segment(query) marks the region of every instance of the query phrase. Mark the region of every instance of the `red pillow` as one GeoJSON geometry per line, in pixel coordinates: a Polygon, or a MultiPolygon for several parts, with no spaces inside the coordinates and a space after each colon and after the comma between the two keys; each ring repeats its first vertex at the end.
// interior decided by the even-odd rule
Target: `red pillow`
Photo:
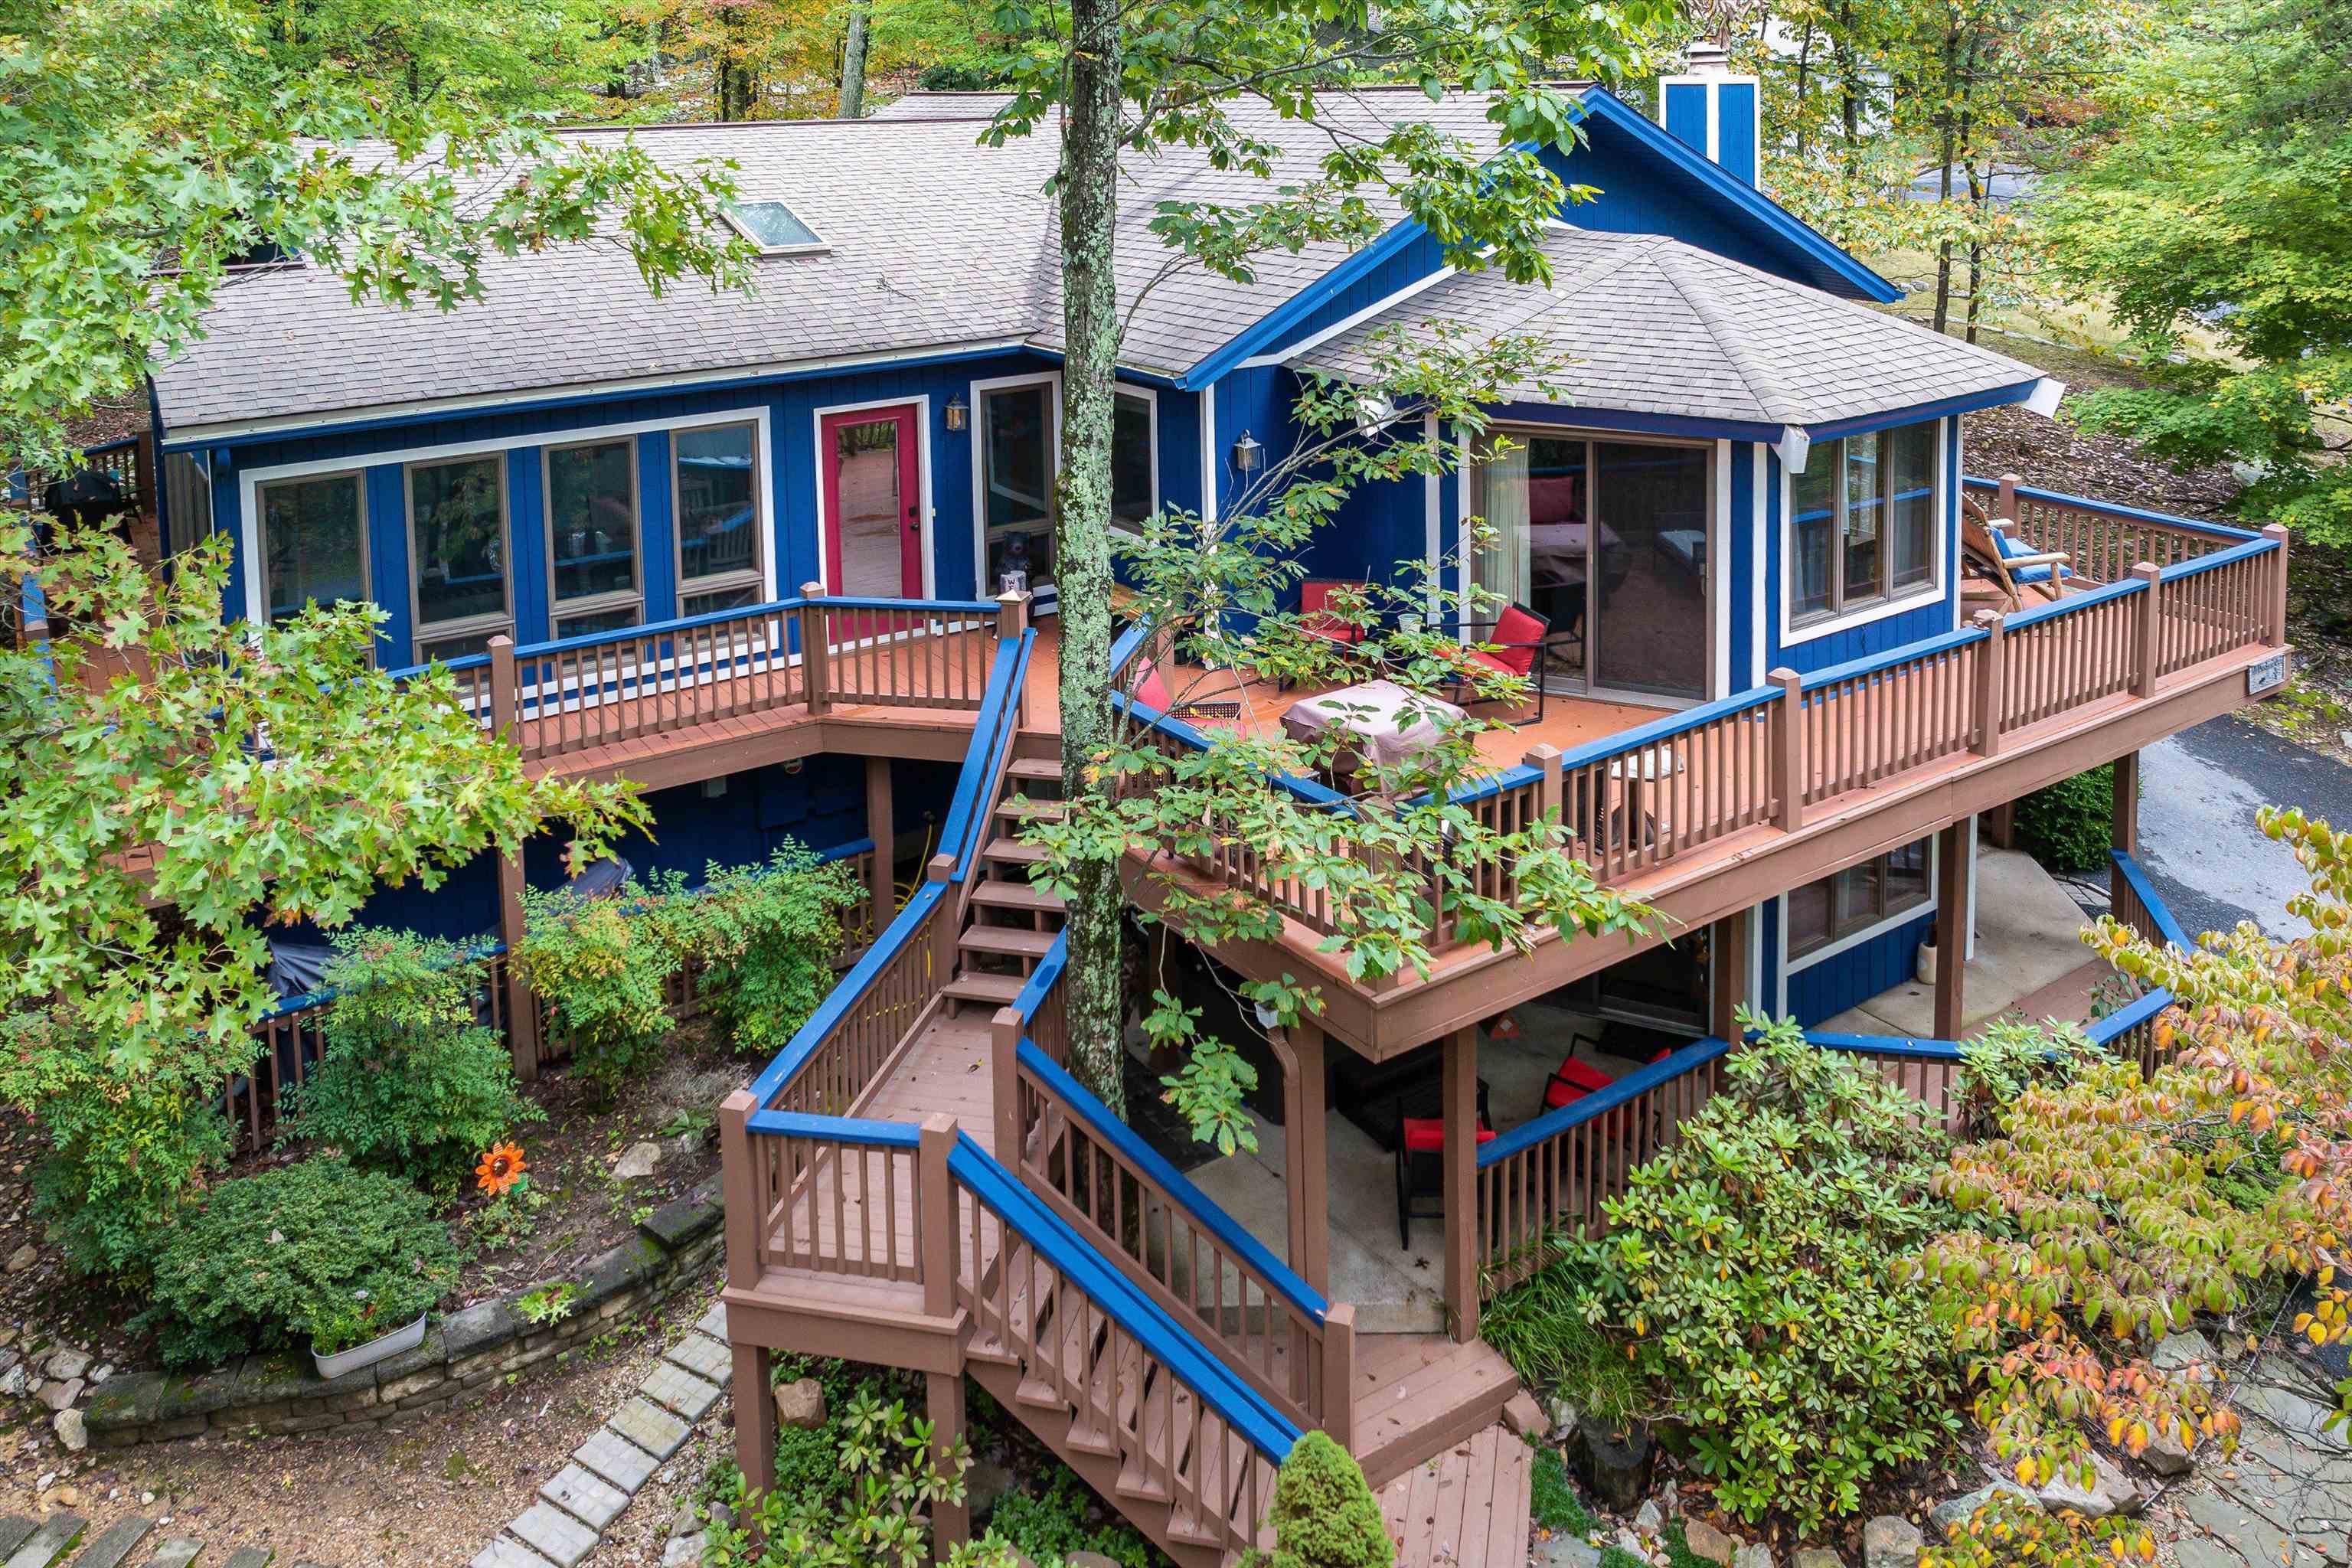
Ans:
{"type": "MultiPolygon", "coordinates": [[[[1416,1153],[1440,1153],[1444,1148],[1444,1123],[1441,1118],[1402,1118],[1402,1144],[1406,1152],[1416,1153]]],[[[1482,1121],[1479,1126],[1476,1142],[1482,1144],[1493,1141],[1497,1135],[1482,1121]]]]}
{"type": "Polygon", "coordinates": [[[1172,706],[1172,697],[1166,684],[1154,665],[1147,662],[1135,689],[1136,700],[1163,714],[1172,706]]]}
{"type": "Polygon", "coordinates": [[[1517,606],[1508,606],[1499,616],[1491,641],[1502,646],[1494,657],[1514,674],[1526,675],[1533,668],[1537,647],[1548,631],[1548,621],[1517,606]]]}

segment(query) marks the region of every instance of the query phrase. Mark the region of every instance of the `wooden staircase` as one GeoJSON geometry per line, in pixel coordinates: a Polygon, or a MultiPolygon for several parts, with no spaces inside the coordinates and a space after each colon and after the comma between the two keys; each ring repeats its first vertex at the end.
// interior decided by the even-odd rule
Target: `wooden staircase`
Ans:
{"type": "Polygon", "coordinates": [[[1022,827],[1035,820],[1058,820],[1063,814],[1060,763],[1048,757],[1024,754],[1017,744],[1003,771],[990,802],[984,838],[964,902],[964,926],[958,941],[959,970],[942,989],[943,1005],[951,1017],[967,1004],[990,1013],[1014,1001],[1063,927],[1066,909],[1060,897],[1032,886],[1027,870],[1044,858],[1043,851],[1021,841],[1022,827]]]}

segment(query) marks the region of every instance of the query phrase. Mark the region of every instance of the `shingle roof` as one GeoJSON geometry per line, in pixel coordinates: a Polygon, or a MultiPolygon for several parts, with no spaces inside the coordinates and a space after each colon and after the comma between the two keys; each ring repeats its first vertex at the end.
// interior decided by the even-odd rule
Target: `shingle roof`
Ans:
{"type": "MultiPolygon", "coordinates": [[[[485,300],[450,311],[352,305],[337,277],[308,268],[257,270],[232,283],[205,320],[206,337],[154,375],[167,426],[174,431],[561,390],[590,384],[652,383],[841,358],[1009,342],[1059,348],[1060,305],[1055,213],[1045,188],[1059,152],[1048,132],[982,147],[973,122],[993,113],[1003,96],[916,94],[873,120],[664,127],[637,133],[648,154],[675,168],[706,158],[732,158],[744,199],[782,199],[831,246],[824,255],[762,258],[753,294],[716,294],[689,282],[654,300],[624,252],[607,244],[485,261],[485,300]]],[[[1171,254],[1146,226],[1162,199],[1265,200],[1265,182],[1213,169],[1194,150],[1171,147],[1126,160],[1118,257],[1124,363],[1174,374],[1189,368],[1345,257],[1337,244],[1263,258],[1254,283],[1237,285],[1189,266],[1160,278],[1171,254]]],[[[1359,132],[1411,118],[1499,146],[1482,100],[1458,93],[1435,105],[1415,89],[1376,89],[1327,100],[1326,115],[1359,132]]],[[[1331,132],[1240,104],[1250,132],[1286,149],[1285,179],[1307,178],[1331,132]]]]}
{"type": "Polygon", "coordinates": [[[1373,373],[1376,334],[1444,319],[1483,341],[1507,335],[1538,337],[1570,363],[1549,384],[1513,387],[1516,401],[1540,402],[1556,391],[1573,406],[1754,425],[1818,426],[2035,382],[2042,373],[2020,362],[1664,237],[1586,231],[1562,225],[1546,244],[1554,269],[1550,287],[1515,284],[1493,270],[1452,275],[1294,357],[1292,363],[1358,378],[1373,373]]]}

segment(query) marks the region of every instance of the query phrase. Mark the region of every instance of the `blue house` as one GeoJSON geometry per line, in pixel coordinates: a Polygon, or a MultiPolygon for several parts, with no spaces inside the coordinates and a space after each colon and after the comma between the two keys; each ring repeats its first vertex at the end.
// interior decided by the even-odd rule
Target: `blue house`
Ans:
{"type": "MultiPolygon", "coordinates": [[[[729,1309],[739,1410],[761,1410],[772,1350],[858,1355],[926,1372],[940,1432],[961,1429],[963,1375],[977,1377],[1182,1563],[1216,1564],[1255,1538],[1268,1468],[1306,1426],[1339,1435],[1380,1487],[1435,1458],[1524,1507],[1525,1451],[1486,1432],[1517,1384],[1475,1336],[1480,1301],[1599,1205],[1710,1090],[1743,1001],[1816,1025],[1909,980],[1934,933],[1932,1027],[1891,1031],[1865,1052],[1938,1106],[1969,1016],[1963,976],[1978,924],[1979,818],[2088,765],[2117,763],[2116,909],[2158,925],[2130,865],[2138,748],[2246,702],[2284,677],[2284,541],[1969,474],[1964,416],[2009,403],[2051,413],[2062,390],[2032,367],[1875,310],[1899,291],[1761,190],[1759,88],[1706,58],[1663,84],[1657,120],[1591,87],[1576,152],[1542,155],[1591,198],[1562,206],[1549,237],[1549,285],[1451,268],[1435,240],[1395,210],[1376,243],[1266,254],[1244,285],[1183,265],[1147,228],[1160,200],[1251,200],[1262,187],[1179,147],[1129,161],[1123,190],[1114,511],[1231,515],[1260,452],[1287,448],[1303,375],[1368,376],[1379,338],[1431,324],[1541,339],[1560,366],[1490,412],[1499,434],[1453,474],[1361,489],[1307,548],[1313,580],[1349,582],[1462,559],[1466,521],[1483,517],[1497,542],[1454,569],[1517,609],[1544,700],[1463,805],[1508,823],[1555,814],[1596,874],[1663,916],[1638,946],[1545,938],[1511,953],[1434,937],[1432,973],[1360,984],[1319,950],[1332,913],[1248,855],[1206,868],[1282,908],[1284,938],[1195,956],[1251,978],[1293,973],[1323,985],[1324,1015],[1259,1040],[1269,1162],[1219,1161],[1188,1175],[1075,1084],[1058,998],[1060,903],[1028,882],[1018,826],[1058,788],[1060,736],[1043,683],[1054,626],[1060,321],[1050,136],[980,145],[997,95],[914,93],[868,121],[667,127],[635,132],[657,159],[735,161],[738,226],[762,252],[751,294],[646,293],[625,254],[593,246],[488,261],[485,299],[443,313],[352,306],[337,279],[294,262],[254,268],[225,291],[200,342],[152,377],[163,539],[231,538],[236,612],[260,621],[334,598],[381,605],[386,667],[440,661],[537,769],[639,782],[657,827],[628,858],[687,870],[759,858],[782,838],[869,858],[872,944],[794,1043],[728,1104],[729,1309]],[[1165,1228],[1136,1239],[1084,1172],[1108,1171],[1165,1228]],[[1391,1171],[1403,1257],[1444,1259],[1428,1282],[1382,1242],[1391,1171]]],[[[524,861],[472,867],[434,900],[386,889],[363,919],[516,935],[522,884],[559,875],[535,846],[524,861]]],[[[1491,144],[1478,100],[1369,87],[1327,107],[1364,132],[1409,117],[1491,144]]],[[[1327,132],[1240,106],[1249,132],[1309,164],[1327,132]]],[[[1303,694],[1241,689],[1245,720],[1268,724],[1303,694]]],[[[509,995],[519,1066],[539,1060],[525,998],[509,995]]],[[[757,1419],[738,1427],[747,1474],[773,1459],[757,1419]]]]}

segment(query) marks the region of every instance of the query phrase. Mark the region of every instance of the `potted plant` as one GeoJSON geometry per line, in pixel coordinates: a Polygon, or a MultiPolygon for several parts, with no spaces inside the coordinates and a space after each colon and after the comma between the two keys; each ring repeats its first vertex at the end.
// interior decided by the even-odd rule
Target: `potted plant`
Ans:
{"type": "Polygon", "coordinates": [[[438,1291],[425,1280],[383,1276],[342,1296],[330,1298],[310,1314],[311,1352],[320,1377],[331,1380],[420,1345],[424,1338],[429,1309],[438,1291]]]}

